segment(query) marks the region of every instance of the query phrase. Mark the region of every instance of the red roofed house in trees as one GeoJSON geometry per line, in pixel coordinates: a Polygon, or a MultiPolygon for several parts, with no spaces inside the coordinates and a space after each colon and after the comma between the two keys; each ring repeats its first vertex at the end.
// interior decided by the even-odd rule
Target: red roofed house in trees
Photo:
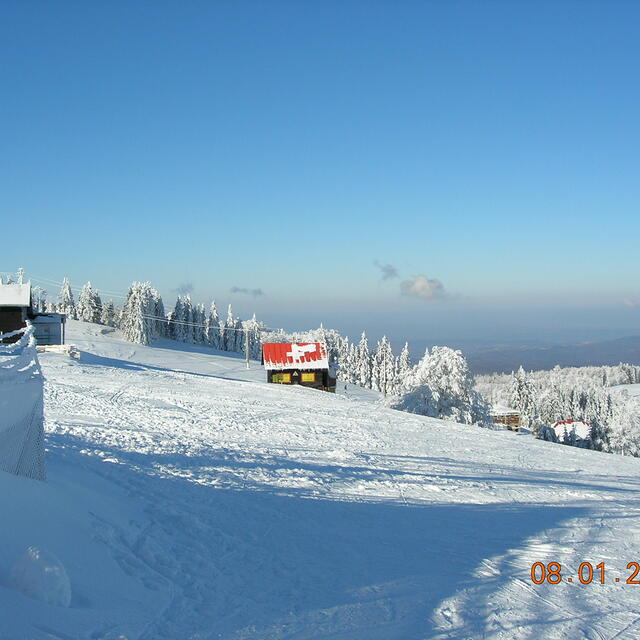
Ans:
{"type": "Polygon", "coordinates": [[[336,382],[335,375],[330,367],[326,345],[315,342],[313,343],[263,343],[262,348],[262,361],[267,372],[267,383],[294,384],[335,392],[336,382]]]}

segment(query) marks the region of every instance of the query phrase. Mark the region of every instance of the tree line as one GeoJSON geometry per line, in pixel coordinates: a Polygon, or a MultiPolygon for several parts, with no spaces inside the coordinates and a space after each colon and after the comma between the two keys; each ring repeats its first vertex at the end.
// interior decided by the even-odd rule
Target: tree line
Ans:
{"type": "Polygon", "coordinates": [[[364,332],[356,343],[334,330],[324,328],[292,333],[271,329],[257,319],[243,320],[235,316],[230,304],[225,318],[221,317],[214,300],[207,311],[204,305],[194,303],[188,295],[178,295],[173,309],[167,313],[160,293],[148,283],[133,282],[121,310],[110,300],[103,303],[99,293],[89,282],[83,286],[76,303],[69,281],[65,278],[56,304],[47,300],[46,291],[35,291],[34,306],[43,311],[59,311],[71,318],[119,328],[128,341],[147,345],[157,338],[169,338],[180,342],[205,345],[217,350],[245,354],[248,345],[250,358],[260,359],[262,342],[322,342],[327,345],[330,361],[337,369],[338,380],[385,394],[387,405],[397,409],[461,423],[492,427],[491,407],[497,405],[511,407],[520,413],[521,424],[539,438],[609,452],[640,456],[640,400],[610,388],[621,384],[640,383],[640,367],[628,364],[606,367],[555,368],[551,371],[526,372],[522,369],[511,374],[495,374],[473,377],[462,352],[446,347],[433,347],[416,363],[412,362],[408,343],[396,356],[386,336],[372,346],[364,332]],[[560,438],[551,427],[555,423],[570,418],[587,421],[592,429],[589,439],[579,439],[569,434],[560,438]]]}

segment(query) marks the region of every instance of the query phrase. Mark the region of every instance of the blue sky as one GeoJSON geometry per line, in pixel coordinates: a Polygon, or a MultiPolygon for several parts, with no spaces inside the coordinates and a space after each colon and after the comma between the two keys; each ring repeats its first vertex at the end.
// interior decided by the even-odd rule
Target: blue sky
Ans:
{"type": "Polygon", "coordinates": [[[132,279],[151,280],[169,300],[181,284],[189,283],[196,299],[230,301],[243,313],[254,311],[278,324],[321,320],[388,327],[388,333],[411,338],[456,327],[450,337],[481,337],[484,330],[505,338],[553,330],[622,333],[631,332],[640,320],[638,270],[640,144],[638,64],[640,4],[633,2],[165,2],[6,2],[0,8],[0,78],[4,93],[0,105],[0,216],[9,241],[0,251],[0,272],[22,265],[31,273],[123,292],[132,279]],[[383,281],[375,263],[393,266],[398,275],[383,281]],[[229,292],[233,287],[263,290],[259,297],[229,292]],[[23,235],[11,221],[29,221],[30,236],[23,235]],[[492,318],[497,308],[501,314],[500,330],[492,318]]]}

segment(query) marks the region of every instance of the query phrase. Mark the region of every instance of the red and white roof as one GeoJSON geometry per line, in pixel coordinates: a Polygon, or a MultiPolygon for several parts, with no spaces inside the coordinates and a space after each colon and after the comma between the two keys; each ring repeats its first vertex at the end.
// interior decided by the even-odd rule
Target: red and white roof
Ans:
{"type": "Polygon", "coordinates": [[[270,370],[293,369],[327,369],[329,366],[327,350],[325,344],[315,342],[313,343],[265,343],[262,345],[263,353],[264,368],[270,370]]]}
{"type": "Polygon", "coordinates": [[[565,431],[568,435],[573,431],[580,439],[588,439],[591,435],[591,427],[588,422],[581,420],[575,420],[570,418],[566,420],[556,422],[552,427],[559,438],[563,438],[565,431]]]}

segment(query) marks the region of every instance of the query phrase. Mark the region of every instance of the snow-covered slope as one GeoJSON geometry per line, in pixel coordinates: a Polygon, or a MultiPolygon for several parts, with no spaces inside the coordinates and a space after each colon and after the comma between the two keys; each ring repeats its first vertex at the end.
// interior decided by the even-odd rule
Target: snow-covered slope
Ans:
{"type": "Polygon", "coordinates": [[[44,484],[0,473],[0,513],[9,525],[0,528],[0,638],[58,639],[292,638],[406,639],[501,638],[640,638],[638,585],[626,584],[628,562],[640,560],[639,461],[536,441],[529,436],[484,430],[401,413],[380,406],[376,394],[341,387],[339,395],[265,384],[259,363],[246,370],[243,360],[195,349],[181,351],[170,341],[153,347],[133,346],[101,327],[70,322],[69,337],[83,352],[79,362],[48,353],[41,358],[47,381],[48,482],[44,484]],[[38,547],[63,565],[71,585],[70,607],[56,606],[26,596],[10,568],[28,547],[38,547]],[[536,586],[529,577],[532,562],[562,562],[564,583],[536,586]],[[606,562],[606,584],[579,584],[576,571],[582,561],[606,562]]]}
{"type": "Polygon", "coordinates": [[[631,385],[620,385],[612,388],[619,390],[625,391],[631,396],[640,396],[640,384],[635,384],[631,385]]]}

